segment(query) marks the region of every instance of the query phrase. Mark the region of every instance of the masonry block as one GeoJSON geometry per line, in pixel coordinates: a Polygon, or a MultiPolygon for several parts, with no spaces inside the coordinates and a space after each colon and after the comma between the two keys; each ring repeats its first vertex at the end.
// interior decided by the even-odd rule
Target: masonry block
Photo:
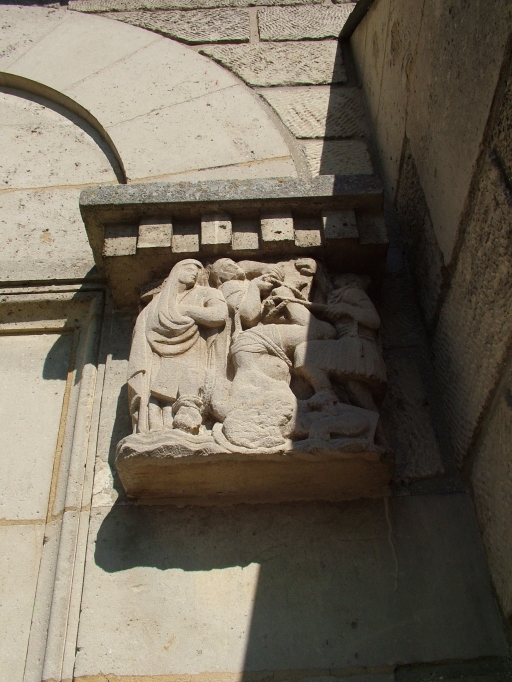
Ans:
{"type": "Polygon", "coordinates": [[[149,219],[143,219],[139,225],[137,245],[137,249],[160,247],[170,247],[172,236],[172,219],[161,219],[151,218],[149,219]]]}

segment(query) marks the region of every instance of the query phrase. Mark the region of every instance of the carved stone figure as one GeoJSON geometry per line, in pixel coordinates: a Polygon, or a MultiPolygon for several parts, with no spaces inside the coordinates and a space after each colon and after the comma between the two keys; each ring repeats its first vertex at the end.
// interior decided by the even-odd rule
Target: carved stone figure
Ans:
{"type": "MultiPolygon", "coordinates": [[[[330,396],[335,403],[338,398],[333,389],[331,379],[337,380],[343,387],[345,400],[349,403],[378,413],[377,403],[383,399],[386,382],[386,371],[377,337],[380,326],[380,318],[366,291],[370,283],[369,278],[348,274],[336,278],[335,286],[325,306],[315,306],[316,311],[322,314],[333,323],[336,329],[336,339],[323,343],[313,342],[302,344],[296,349],[294,361],[296,370],[308,380],[319,395],[330,396]]],[[[381,431],[380,437],[384,442],[384,436],[381,431]]]]}
{"type": "Polygon", "coordinates": [[[203,420],[205,399],[215,366],[215,346],[219,332],[225,325],[227,318],[227,306],[221,294],[216,290],[198,283],[199,276],[204,274],[203,265],[198,261],[189,259],[180,262],[173,268],[162,289],[139,316],[135,327],[129,363],[128,382],[131,413],[135,432],[144,433],[149,431],[175,428],[190,433],[198,433],[203,420]]]}
{"type": "Polygon", "coordinates": [[[160,289],[154,287],[147,298],[154,297],[137,318],[129,361],[128,385],[134,432],[118,445],[117,466],[128,467],[130,459],[154,457],[161,465],[164,458],[208,456],[223,457],[323,456],[347,458],[351,453],[374,458],[387,447],[379,421],[378,404],[385,390],[386,374],[378,340],[379,316],[367,293],[369,279],[354,275],[331,276],[311,258],[292,259],[274,264],[221,258],[206,268],[198,261],[188,259],[176,264],[160,289]]]}

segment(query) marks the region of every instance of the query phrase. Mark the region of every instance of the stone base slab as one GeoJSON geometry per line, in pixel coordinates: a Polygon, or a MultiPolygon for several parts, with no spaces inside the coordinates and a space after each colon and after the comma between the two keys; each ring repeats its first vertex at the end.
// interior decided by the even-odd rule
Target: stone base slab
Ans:
{"type": "Polygon", "coordinates": [[[168,432],[161,431],[150,435],[131,435],[121,441],[117,449],[116,466],[122,483],[129,497],[141,500],[172,500],[176,505],[197,504],[202,505],[311,500],[337,501],[388,496],[393,467],[392,458],[373,445],[354,452],[358,445],[349,441],[325,441],[310,439],[296,442],[291,450],[279,449],[248,454],[231,452],[210,438],[191,437],[189,442],[172,442],[168,432]]]}

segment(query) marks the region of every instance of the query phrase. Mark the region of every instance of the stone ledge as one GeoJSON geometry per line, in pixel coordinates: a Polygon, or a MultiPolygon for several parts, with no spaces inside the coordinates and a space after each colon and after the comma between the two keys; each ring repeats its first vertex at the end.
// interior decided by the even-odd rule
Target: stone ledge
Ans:
{"type": "Polygon", "coordinates": [[[292,450],[277,449],[273,452],[234,453],[211,439],[195,444],[199,437],[191,437],[190,447],[182,442],[170,443],[171,432],[160,431],[151,436],[131,435],[120,442],[116,457],[116,466],[123,486],[130,497],[140,499],[150,498],[171,500],[177,505],[194,504],[208,505],[222,503],[231,504],[323,499],[334,501],[387,496],[393,469],[393,461],[378,448],[371,446],[358,452],[344,450],[355,448],[349,443],[345,448],[336,441],[307,440],[295,442],[292,450]]]}
{"type": "Polygon", "coordinates": [[[224,255],[235,257],[270,257],[311,256],[325,260],[337,271],[356,271],[378,279],[382,275],[387,247],[387,238],[381,212],[383,190],[375,176],[322,176],[310,181],[282,178],[247,181],[228,181],[161,183],[125,186],[105,186],[86,190],[81,194],[80,207],[97,266],[110,283],[117,306],[136,308],[141,288],[152,280],[166,276],[173,265],[187,254],[201,258],[224,255]],[[262,217],[283,214],[289,216],[287,238],[273,238],[261,230],[262,217]],[[226,222],[225,228],[218,227],[217,238],[211,218],[226,222]],[[148,224],[153,230],[153,237],[148,242],[148,224]],[[162,232],[161,224],[168,224],[162,232]]]}

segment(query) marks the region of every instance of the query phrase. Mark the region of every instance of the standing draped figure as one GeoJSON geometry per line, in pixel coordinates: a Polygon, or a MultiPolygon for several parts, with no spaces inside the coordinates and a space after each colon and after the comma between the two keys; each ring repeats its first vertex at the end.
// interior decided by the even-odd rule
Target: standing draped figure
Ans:
{"type": "Polygon", "coordinates": [[[135,326],[129,362],[128,381],[129,399],[134,431],[139,433],[172,428],[191,433],[199,433],[215,377],[216,352],[228,315],[227,307],[222,295],[218,290],[198,284],[204,277],[203,265],[198,261],[187,258],[174,266],[161,291],[139,315],[135,326]]]}

